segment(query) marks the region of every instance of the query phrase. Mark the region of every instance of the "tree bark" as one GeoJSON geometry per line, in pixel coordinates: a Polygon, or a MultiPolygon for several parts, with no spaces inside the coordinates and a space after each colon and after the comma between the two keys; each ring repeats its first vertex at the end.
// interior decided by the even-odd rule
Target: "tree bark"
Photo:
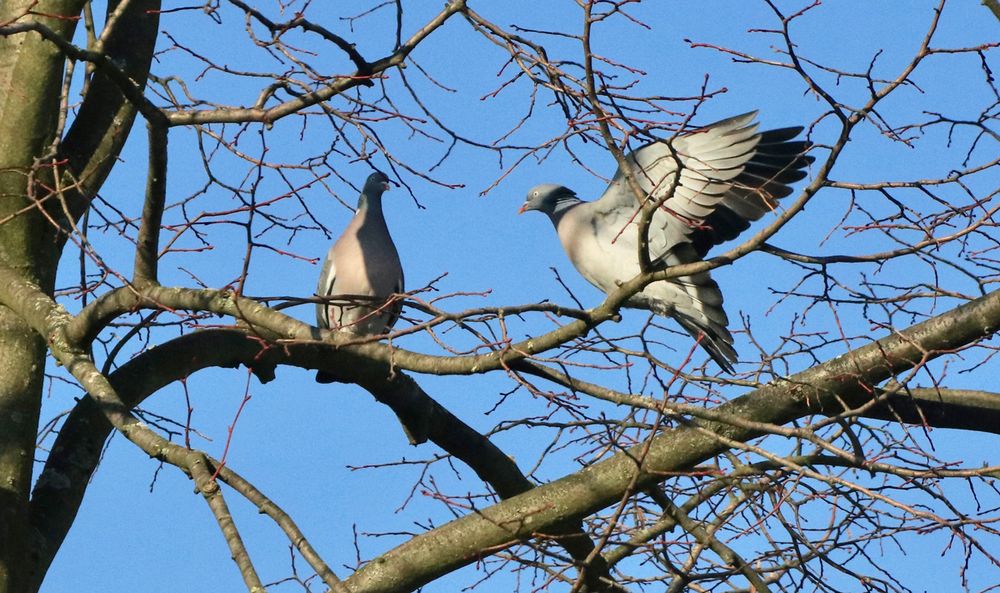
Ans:
{"type": "MultiPolygon", "coordinates": [[[[133,123],[136,110],[109,79],[98,72],[92,78],[88,92],[64,143],[57,140],[66,58],[57,45],[37,31],[0,35],[0,261],[51,296],[59,259],[70,228],[81,215],[111,169],[133,123]]],[[[30,482],[47,353],[44,341],[21,317],[0,306],[0,442],[0,593],[34,591],[40,585],[38,536],[30,527],[30,482]]],[[[158,27],[158,0],[133,1],[105,40],[104,53],[118,63],[139,88],[145,85],[158,27]]],[[[68,41],[73,37],[84,0],[10,0],[0,4],[0,24],[37,25],[68,41]]],[[[109,13],[119,2],[109,2],[109,13]]]]}
{"type": "MultiPolygon", "coordinates": [[[[51,226],[34,204],[34,180],[46,165],[44,156],[52,142],[56,127],[64,65],[64,58],[53,45],[36,33],[0,37],[0,221],[0,260],[51,294],[58,255],[51,226]]],[[[0,307],[0,436],[0,593],[25,591],[28,582],[24,568],[28,562],[30,480],[39,415],[46,356],[44,341],[20,318],[5,307],[0,307]]],[[[30,10],[35,14],[60,15],[68,18],[24,16],[22,20],[37,21],[68,39],[74,31],[83,0],[58,1],[9,0],[0,5],[0,23],[12,22],[30,10]]]]}
{"type": "Polygon", "coordinates": [[[662,480],[665,475],[686,470],[730,448],[732,442],[745,442],[762,434],[754,423],[783,424],[810,414],[828,414],[858,406],[871,398],[875,385],[900,372],[990,336],[1000,327],[1000,291],[997,291],[781,381],[775,381],[718,407],[716,412],[747,421],[746,426],[719,422],[698,422],[662,432],[645,443],[565,477],[446,524],[413,539],[367,564],[345,582],[354,593],[391,593],[414,590],[444,574],[476,561],[481,551],[498,549],[567,521],[583,518],[627,496],[630,484],[639,490],[662,480]]]}

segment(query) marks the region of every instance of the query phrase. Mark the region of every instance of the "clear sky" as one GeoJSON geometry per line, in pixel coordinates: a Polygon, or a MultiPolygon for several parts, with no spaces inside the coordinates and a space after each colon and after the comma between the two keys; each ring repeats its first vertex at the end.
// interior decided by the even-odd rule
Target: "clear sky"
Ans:
{"type": "MultiPolygon", "coordinates": [[[[355,562],[355,534],[414,531],[449,520],[448,510],[421,493],[406,501],[423,465],[354,470],[360,466],[433,458],[440,450],[430,444],[410,448],[390,412],[356,386],[317,386],[308,372],[282,367],[275,381],[263,386],[243,369],[206,371],[188,381],[194,426],[211,441],[196,437],[195,444],[218,457],[247,385],[252,398],[239,418],[227,462],[287,510],[340,576],[355,562]]],[[[500,164],[495,153],[459,145],[433,174],[454,190],[402,175],[423,208],[402,188],[385,196],[386,216],[403,261],[408,290],[424,286],[442,275],[435,293],[487,292],[441,302],[446,308],[530,303],[546,299],[572,305],[552,267],[585,306],[598,305],[602,295],[574,272],[545,216],[515,214],[529,188],[544,181],[565,184],[587,199],[599,197],[607,182],[584,170],[561,145],[540,162],[532,157],[506,175],[518,154],[511,150],[500,164]]],[[[122,437],[114,437],[93,480],[78,518],[42,589],[48,593],[71,590],[151,593],[200,590],[237,591],[244,587],[214,520],[190,481],[170,466],[161,469],[122,437]]],[[[683,0],[636,5],[629,11],[649,29],[617,17],[596,28],[595,52],[644,71],[631,93],[695,96],[708,75],[708,90],[727,89],[699,109],[700,124],[757,109],[763,129],[811,124],[824,109],[793,72],[737,63],[712,49],[692,48],[686,39],[774,57],[775,36],[747,31],[777,27],[767,4],[751,0],[683,0]]],[[[502,53],[456,18],[412,54],[449,92],[429,84],[413,66],[406,72],[434,114],[471,139],[490,143],[515,126],[525,112],[528,86],[523,79],[484,101],[511,73],[502,53]]],[[[828,1],[795,24],[801,54],[842,69],[862,71],[882,48],[873,70],[878,77],[894,78],[919,44],[935,3],[924,1],[828,1]]],[[[745,315],[763,347],[778,345],[803,305],[799,299],[778,300],[777,291],[790,290],[801,275],[758,253],[714,272],[735,327],[745,315]]],[[[942,176],[959,161],[934,130],[912,149],[886,140],[870,127],[860,130],[834,171],[833,179],[857,182],[942,176]]],[[[499,374],[471,377],[416,377],[425,390],[466,422],[485,433],[503,419],[547,414],[548,404],[521,389],[493,410],[513,382],[499,374]]],[[[979,59],[972,55],[959,59],[931,59],[915,76],[920,88],[903,89],[886,107],[902,120],[924,110],[966,115],[985,104],[979,59]]],[[[162,25],[174,38],[235,69],[281,70],[260,52],[248,50],[242,16],[225,6],[219,26],[198,11],[163,14],[162,25]]],[[[320,258],[350,217],[357,192],[333,175],[300,194],[331,235],[315,230],[292,234],[257,223],[261,239],[304,258],[320,258]]],[[[866,253],[885,247],[838,231],[827,236],[848,207],[848,193],[823,191],[773,242],[788,249],[815,254],[866,253]]],[[[164,284],[224,286],[239,275],[247,240],[241,227],[212,226],[212,251],[168,254],[161,265],[164,284]]],[[[255,155],[266,141],[268,161],[298,162],[322,151],[330,142],[329,128],[313,123],[305,133],[294,116],[267,129],[251,125],[240,144],[255,155]]],[[[319,265],[270,251],[256,250],[245,292],[252,295],[312,295],[319,265]]],[[[575,2],[473,2],[469,5],[497,24],[577,32],[582,18],[575,2]]],[[[198,79],[203,64],[177,50],[163,52],[153,69],[156,75],[179,74],[217,103],[252,104],[261,83],[210,72],[198,79]]],[[[289,576],[287,540],[269,522],[232,496],[228,498],[265,582],[289,576]]],[[[968,46],[997,40],[1000,25],[979,2],[954,1],[945,9],[936,46],[968,46]]],[[[102,195],[108,201],[138,216],[145,176],[145,128],[140,122],[102,195]]],[[[906,582],[917,590],[959,590],[955,571],[942,576],[933,565],[948,542],[937,535],[907,539],[907,561],[889,549],[887,562],[907,562],[906,582]]],[[[313,6],[311,18],[355,42],[364,55],[377,58],[391,50],[394,33],[383,16],[348,23],[313,6]]],[[[194,136],[183,129],[172,133],[168,187],[173,201],[192,194],[205,182],[194,136]]],[[[397,158],[418,168],[431,166],[445,154],[449,144],[420,138],[399,122],[373,124],[397,158]]],[[[941,458],[961,459],[967,466],[996,462],[996,439],[937,429],[930,437],[941,458]]],[[[549,96],[539,95],[534,114],[508,141],[529,146],[565,132],[565,122],[549,96]]],[[[495,441],[527,471],[553,435],[536,429],[498,434],[495,441]]],[[[926,266],[898,262],[882,270],[864,269],[886,283],[901,278],[955,282],[955,291],[975,293],[974,283],[957,275],[935,278],[926,266]]],[[[143,408],[181,421],[184,416],[184,392],[175,385],[146,402],[143,408]]],[[[569,146],[596,175],[611,176],[615,160],[598,146],[574,141],[569,146]]],[[[441,463],[433,467],[438,485],[453,492],[481,491],[473,473],[460,466],[460,479],[441,463]]],[[[841,318],[846,334],[867,338],[882,312],[845,308],[841,318]]],[[[130,270],[130,254],[113,232],[91,238],[110,264],[130,270]]],[[[220,155],[216,170],[227,184],[248,185],[257,173],[246,163],[220,155]]],[[[222,211],[238,205],[231,194],[215,185],[191,203],[192,210],[222,211]]],[[[403,31],[412,32],[440,8],[441,2],[407,3],[403,31]]],[[[540,466],[537,478],[554,479],[576,468],[572,453],[562,451],[540,466]]],[[[395,535],[358,538],[359,556],[367,559],[407,538],[395,535]]],[[[79,393],[55,381],[45,404],[50,415],[70,407],[79,393]]],[[[535,37],[544,40],[552,58],[579,60],[579,45],[571,39],[535,37]]],[[[857,105],[865,99],[866,87],[848,79],[833,88],[833,75],[823,77],[847,104],[857,105]]],[[[342,157],[329,164],[359,188],[370,168],[342,157]]],[[[625,311],[623,322],[604,329],[612,337],[635,331],[647,318],[643,312],[625,311]]],[[[969,575],[972,590],[1000,581],[997,566],[977,566],[969,575]]],[[[288,188],[270,172],[257,191],[261,200],[283,195],[288,188]]],[[[419,114],[392,71],[385,83],[407,113],[419,114]]],[[[540,316],[511,324],[514,338],[548,329],[540,316]]],[[[68,253],[60,286],[70,285],[78,279],[77,253],[68,253]]],[[[426,591],[448,591],[475,578],[466,574],[428,586],[426,591]]],[[[804,330],[828,328],[831,312],[813,311],[804,330]]],[[[437,352],[428,338],[414,335],[401,344],[416,351],[437,352]]],[[[683,356],[691,346],[689,337],[671,333],[663,339],[683,356]]],[[[740,334],[736,346],[747,360],[758,360],[753,346],[740,334]]],[[[824,122],[813,132],[816,143],[830,142],[832,127],[824,122]]],[[[994,191],[997,175],[973,181],[974,190],[994,191]]],[[[341,55],[320,56],[315,63],[345,68],[341,55]]],[[[274,211],[290,217],[302,215],[292,199],[274,211]]],[[[955,376],[953,387],[984,387],[971,377],[955,376]]],[[[294,309],[292,314],[312,323],[313,306],[294,309]]],[[[790,13],[809,3],[788,0],[779,4],[790,13]]],[[[177,245],[195,249],[199,242],[186,235],[177,245]]],[[[792,372],[805,368],[809,360],[793,357],[792,372]]],[[[842,343],[822,350],[830,356],[844,352],[842,343]]],[[[309,178],[292,170],[288,176],[297,185],[309,178]]],[[[161,35],[159,49],[168,50],[174,41],[161,35]]],[[[626,377],[618,376],[610,386],[626,389],[626,377]]],[[[168,223],[181,220],[176,208],[167,214],[168,223]]],[[[274,590],[298,590],[290,583],[274,590]]]]}

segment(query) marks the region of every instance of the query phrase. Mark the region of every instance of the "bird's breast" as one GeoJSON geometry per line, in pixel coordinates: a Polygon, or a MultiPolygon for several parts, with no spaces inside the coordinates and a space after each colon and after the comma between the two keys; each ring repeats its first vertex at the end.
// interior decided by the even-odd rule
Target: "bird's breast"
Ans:
{"type": "MultiPolygon", "coordinates": [[[[598,232],[598,227],[588,224],[584,221],[574,220],[567,216],[562,219],[557,228],[560,240],[570,260],[583,277],[589,282],[606,293],[616,290],[619,284],[634,277],[639,272],[637,252],[629,247],[632,242],[623,239],[623,235],[607,236],[598,232]]],[[[626,228],[623,233],[634,232],[633,228],[626,228]]]]}

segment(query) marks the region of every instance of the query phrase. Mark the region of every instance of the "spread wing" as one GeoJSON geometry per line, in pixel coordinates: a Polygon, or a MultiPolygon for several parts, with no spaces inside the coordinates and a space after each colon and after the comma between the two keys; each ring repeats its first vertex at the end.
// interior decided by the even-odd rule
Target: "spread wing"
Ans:
{"type": "MultiPolygon", "coordinates": [[[[760,133],[755,121],[756,111],[720,121],[669,140],[653,142],[627,155],[637,181],[650,200],[665,200],[653,216],[649,234],[651,259],[663,257],[678,243],[692,242],[701,256],[713,245],[732,238],[774,207],[777,199],[792,193],[789,184],[805,176],[803,169],[813,158],[802,155],[810,147],[804,142],[789,142],[802,128],[788,128],[760,133]]],[[[640,205],[619,168],[607,190],[594,204],[594,215],[610,225],[615,225],[616,234],[638,219],[640,205]]],[[[620,234],[635,234],[634,227],[620,234]]]]}
{"type": "Polygon", "coordinates": [[[751,223],[777,208],[778,200],[793,193],[792,184],[807,176],[806,168],[816,159],[805,154],[812,146],[808,142],[792,140],[802,132],[803,127],[790,127],[761,132],[753,157],[745,164],[741,173],[733,179],[731,186],[713,212],[704,220],[704,224],[692,232],[690,237],[699,256],[703,257],[711,247],[734,238],[749,227],[751,223]]]}

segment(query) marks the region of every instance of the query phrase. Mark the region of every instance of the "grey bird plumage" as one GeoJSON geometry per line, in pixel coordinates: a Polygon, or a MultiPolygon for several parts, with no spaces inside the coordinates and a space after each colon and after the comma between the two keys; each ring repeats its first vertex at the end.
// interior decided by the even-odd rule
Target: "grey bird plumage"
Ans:
{"type": "MultiPolygon", "coordinates": [[[[651,201],[666,200],[652,216],[649,231],[649,255],[654,264],[678,265],[701,260],[711,247],[735,237],[777,206],[777,200],[793,193],[789,185],[807,176],[804,170],[814,159],[804,154],[810,147],[806,142],[793,140],[803,129],[796,127],[757,132],[756,111],[720,121],[675,137],[650,143],[627,155],[636,180],[651,201]]],[[[573,191],[561,185],[543,184],[531,189],[520,211],[538,210],[548,215],[570,260],[585,279],[607,294],[640,273],[637,229],[641,206],[619,169],[600,199],[582,202],[573,191]]],[[[675,319],[725,371],[732,372],[737,356],[729,330],[721,291],[708,272],[651,283],[627,301],[624,306],[650,310],[658,315],[675,319]]]]}
{"type": "MultiPolygon", "coordinates": [[[[385,221],[382,209],[382,195],[389,187],[389,180],[383,173],[377,172],[368,177],[359,198],[357,210],[346,228],[327,253],[319,279],[316,294],[321,297],[343,296],[343,298],[326,303],[317,303],[317,323],[319,327],[361,336],[382,334],[391,329],[399,317],[401,306],[399,302],[389,302],[390,295],[404,292],[404,277],[398,254],[385,221]]],[[[336,379],[320,370],[315,379],[321,383],[330,383],[336,379]]]]}

